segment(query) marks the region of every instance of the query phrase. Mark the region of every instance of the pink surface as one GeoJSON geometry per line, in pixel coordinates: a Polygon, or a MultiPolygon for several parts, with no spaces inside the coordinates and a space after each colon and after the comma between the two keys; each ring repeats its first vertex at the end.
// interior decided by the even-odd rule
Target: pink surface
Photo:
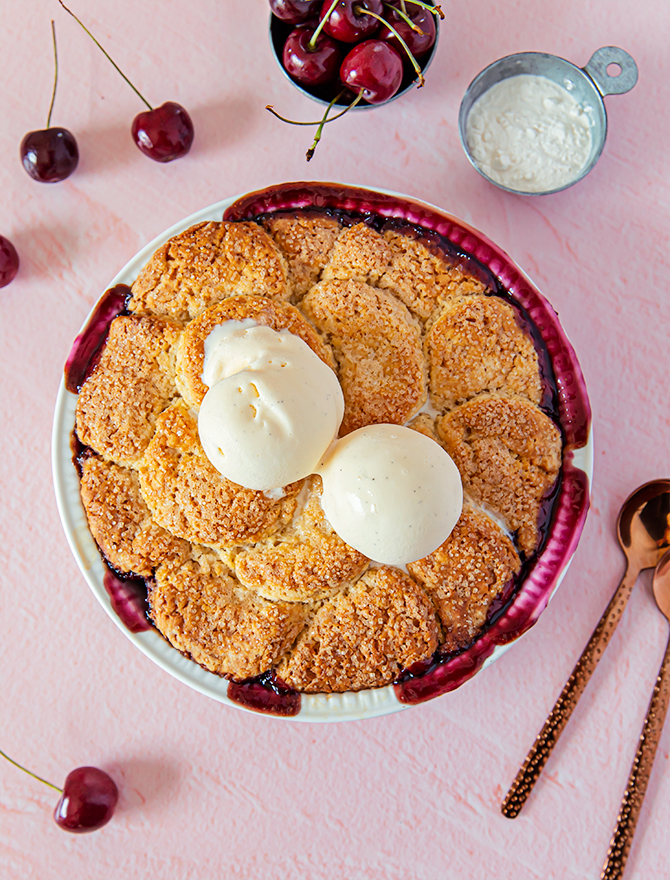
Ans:
{"type": "MultiPolygon", "coordinates": [[[[55,0],[4,3],[0,59],[3,83],[0,178],[0,232],[13,240],[23,260],[19,277],[0,293],[1,324],[3,537],[0,748],[57,784],[76,765],[94,763],[113,773],[121,788],[121,810],[106,829],[85,837],[66,836],[50,820],[55,794],[8,765],[0,765],[0,878],[28,878],[308,878],[568,880],[598,877],[668,631],[643,575],[617,632],[522,815],[512,822],[499,815],[499,802],[606,604],[624,566],[612,532],[620,503],[642,481],[669,475],[667,388],[670,366],[666,318],[670,232],[668,4],[650,0],[637,3],[530,0],[444,5],[448,15],[426,87],[389,105],[346,117],[329,127],[311,165],[303,162],[311,131],[283,126],[262,109],[267,102],[294,118],[313,118],[317,108],[280,77],[268,47],[266,0],[79,1],[75,7],[151,101],[178,100],[192,112],[197,137],[189,157],[163,167],[144,158],[130,142],[129,125],[142,105],[55,0]],[[386,187],[435,203],[483,231],[527,271],[553,304],[580,358],[593,403],[596,458],[593,504],[580,547],[562,587],[536,626],[498,662],[453,694],[387,718],[328,726],[298,725],[223,708],[174,681],[133,648],[98,606],[69,553],[56,512],[50,473],[51,416],[63,361],[86,313],[115,272],[149,239],[185,215],[228,195],[304,177],[386,187]],[[495,190],[472,171],[459,145],[456,121],[461,96],[472,77],[493,59],[517,51],[550,51],[581,65],[602,45],[619,45],[636,57],[641,79],[631,94],[606,99],[610,129],[605,151],[595,170],[575,188],[546,198],[522,198],[495,190]],[[18,145],[26,131],[44,126],[52,80],[49,19],[57,20],[62,74],[53,122],[75,132],[82,156],[76,175],[61,184],[42,186],[29,179],[18,162],[18,145]]],[[[670,724],[662,738],[626,875],[631,878],[666,879],[670,837],[670,724]]]]}

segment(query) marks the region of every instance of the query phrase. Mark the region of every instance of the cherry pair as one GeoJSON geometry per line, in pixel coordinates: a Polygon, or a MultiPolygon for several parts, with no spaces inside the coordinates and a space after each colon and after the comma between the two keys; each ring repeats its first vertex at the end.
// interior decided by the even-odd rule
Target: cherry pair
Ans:
{"type": "MultiPolygon", "coordinates": [[[[134,142],[143,153],[156,161],[167,162],[184,156],[190,149],[194,134],[193,124],[186,110],[176,102],[167,102],[155,108],[143,97],[81,21],[63,2],[59,0],[64,9],[76,20],[149,109],[138,114],[133,121],[131,131],[134,142]]],[[[79,155],[75,137],[68,129],[50,126],[58,78],[58,63],[55,28],[52,21],[55,68],[54,84],[46,129],[29,132],[22,140],[20,153],[24,168],[31,177],[39,182],[50,183],[61,181],[70,176],[78,165],[79,155]]]]}

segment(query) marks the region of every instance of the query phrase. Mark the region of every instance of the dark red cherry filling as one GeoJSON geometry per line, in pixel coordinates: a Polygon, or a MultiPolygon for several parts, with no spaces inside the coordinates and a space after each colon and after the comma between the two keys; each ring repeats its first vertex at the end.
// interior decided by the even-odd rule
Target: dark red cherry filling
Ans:
{"type": "Polygon", "coordinates": [[[99,301],[81,333],[76,338],[64,367],[64,380],[66,389],[73,393],[78,393],[85,380],[92,370],[109,332],[109,328],[113,320],[125,311],[132,290],[126,285],[120,284],[108,290],[99,301]]]}

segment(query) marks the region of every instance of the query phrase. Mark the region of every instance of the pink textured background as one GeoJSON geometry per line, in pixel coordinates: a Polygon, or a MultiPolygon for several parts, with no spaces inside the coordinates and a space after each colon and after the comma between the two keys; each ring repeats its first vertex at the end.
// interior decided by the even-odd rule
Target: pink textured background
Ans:
{"type": "MultiPolygon", "coordinates": [[[[83,837],[66,836],[50,820],[55,794],[5,763],[0,766],[0,878],[92,880],[163,878],[439,880],[582,880],[599,874],[668,630],[649,594],[650,575],[641,577],[623,621],[524,812],[513,823],[500,815],[498,804],[622,574],[623,561],[612,531],[620,503],[639,483],[670,474],[668,448],[670,157],[669,5],[661,0],[529,0],[446,2],[441,42],[425,88],[385,107],[346,117],[329,127],[310,167],[303,161],[311,130],[283,126],[262,109],[267,102],[294,118],[314,118],[316,105],[296,93],[277,71],[268,46],[266,0],[71,0],[75,8],[151,101],[178,100],[192,112],[197,138],[189,157],[163,167],[143,157],[130,141],[129,126],[141,103],[55,0],[3,0],[0,33],[0,229],[21,251],[21,275],[0,293],[2,544],[0,623],[0,748],[58,784],[75,765],[94,763],[112,772],[122,788],[119,813],[105,830],[83,837]],[[562,587],[534,629],[499,661],[457,692],[403,713],[371,721],[323,726],[295,725],[222,707],[169,678],[131,645],[98,606],[70,556],[57,515],[49,472],[51,416],[63,361],[85,314],[117,270],[148,240],[187,214],[225,196],[303,177],[386,187],[435,203],[477,227],[507,250],[553,302],[582,362],[594,410],[596,461],[593,505],[579,550],[562,587]],[[622,45],[639,63],[640,81],[631,94],[606,99],[611,129],[603,157],[588,178],[569,191],[544,198],[522,198],[494,190],[469,167],[459,143],[455,120],[468,81],[491,60],[514,51],[550,51],[582,65],[602,45],[622,45]],[[49,18],[57,20],[62,74],[53,122],[76,133],[82,158],[75,176],[55,186],[37,185],[22,171],[17,151],[24,132],[44,126],[52,82],[49,18]]],[[[667,879],[670,842],[670,724],[664,733],[627,870],[630,878],[667,879]]]]}

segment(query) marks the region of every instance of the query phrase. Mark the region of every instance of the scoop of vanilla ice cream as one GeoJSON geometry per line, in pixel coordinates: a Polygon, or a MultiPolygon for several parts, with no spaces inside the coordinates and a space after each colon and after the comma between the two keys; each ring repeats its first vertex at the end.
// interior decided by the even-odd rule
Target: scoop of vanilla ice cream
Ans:
{"type": "Polygon", "coordinates": [[[230,480],[251,489],[265,491],[275,489],[314,473],[321,458],[337,434],[344,412],[344,400],[336,375],[310,348],[302,339],[286,330],[277,331],[246,320],[226,322],[214,329],[205,342],[205,359],[202,377],[209,389],[201,405],[198,420],[200,440],[206,455],[217,470],[230,480]]]}
{"type": "Polygon", "coordinates": [[[385,424],[361,428],[344,437],[330,448],[317,469],[323,480],[322,507],[329,522],[344,541],[376,562],[401,566],[430,554],[449,536],[461,514],[463,495],[459,471],[450,456],[433,440],[409,428],[385,424]]]}

